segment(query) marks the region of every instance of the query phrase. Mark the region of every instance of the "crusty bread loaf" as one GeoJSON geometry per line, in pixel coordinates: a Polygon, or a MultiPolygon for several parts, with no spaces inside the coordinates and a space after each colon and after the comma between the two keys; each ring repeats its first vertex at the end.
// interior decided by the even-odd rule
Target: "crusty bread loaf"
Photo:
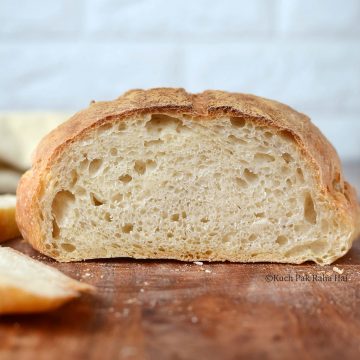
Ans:
{"type": "Polygon", "coordinates": [[[15,195],[0,195],[0,243],[14,238],[20,236],[20,233],[15,219],[16,197],[15,195]]]}
{"type": "Polygon", "coordinates": [[[58,308],[67,302],[80,296],[81,292],[93,291],[93,287],[69,278],[59,271],[53,268],[35,260],[15,250],[5,247],[0,247],[0,314],[9,314],[36,313],[50,311],[58,308]]]}
{"type": "Polygon", "coordinates": [[[23,236],[38,250],[60,261],[115,257],[162,258],[185,260],[300,263],[309,260],[322,264],[329,264],[347,252],[359,231],[359,208],[355,192],[343,177],[341,165],[335,150],[307,117],[280,103],[250,95],[211,91],[195,95],[189,94],[182,89],[161,89],[133,90],[114,101],[94,103],[44,138],[37,150],[33,167],[22,179],[18,192],[17,219],[23,236]]]}

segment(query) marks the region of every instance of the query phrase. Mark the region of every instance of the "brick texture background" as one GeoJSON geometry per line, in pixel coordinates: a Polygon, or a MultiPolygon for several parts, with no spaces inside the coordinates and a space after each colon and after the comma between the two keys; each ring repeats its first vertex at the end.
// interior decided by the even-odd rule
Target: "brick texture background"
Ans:
{"type": "Polygon", "coordinates": [[[114,98],[129,88],[146,88],[156,86],[182,86],[193,92],[213,88],[252,93],[282,101],[309,115],[334,144],[344,160],[360,158],[360,0],[123,0],[0,0],[0,110],[77,110],[86,106],[91,99],[101,100],[114,98]]]}

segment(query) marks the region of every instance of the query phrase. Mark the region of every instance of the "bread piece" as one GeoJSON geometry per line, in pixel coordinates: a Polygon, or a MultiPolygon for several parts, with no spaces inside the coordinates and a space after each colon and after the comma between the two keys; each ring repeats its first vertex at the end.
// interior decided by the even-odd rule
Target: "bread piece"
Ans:
{"type": "Polygon", "coordinates": [[[23,236],[38,250],[60,261],[118,257],[212,261],[301,263],[308,260],[323,264],[329,264],[347,252],[359,230],[359,208],[355,192],[343,177],[341,165],[335,150],[307,117],[280,103],[250,95],[211,91],[195,95],[189,94],[182,89],[161,89],[130,91],[115,101],[94,103],[44,138],[36,151],[34,166],[22,179],[18,191],[17,219],[23,236]]]}
{"type": "Polygon", "coordinates": [[[32,153],[36,146],[43,136],[66,120],[69,115],[64,113],[34,112],[6,112],[0,114],[0,161],[4,162],[20,170],[28,170],[31,166],[31,159],[32,153]]]}
{"type": "Polygon", "coordinates": [[[0,195],[0,243],[14,238],[20,236],[20,234],[15,218],[16,196],[12,195],[0,195]]]}
{"type": "Polygon", "coordinates": [[[93,287],[69,278],[59,271],[51,267],[41,263],[15,250],[5,247],[0,247],[0,314],[11,314],[32,313],[47,312],[58,308],[71,300],[80,296],[81,292],[93,291],[93,287]]]}

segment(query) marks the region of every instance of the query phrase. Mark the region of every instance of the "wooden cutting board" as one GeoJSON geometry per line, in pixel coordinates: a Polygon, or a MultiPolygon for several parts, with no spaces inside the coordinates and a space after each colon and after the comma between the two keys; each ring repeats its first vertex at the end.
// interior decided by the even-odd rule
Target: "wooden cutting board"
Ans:
{"type": "Polygon", "coordinates": [[[61,270],[70,276],[96,286],[98,290],[95,296],[88,295],[51,314],[31,316],[12,316],[0,318],[0,360],[84,359],[290,359],[360,359],[360,243],[356,244],[347,256],[337,262],[336,266],[343,272],[342,276],[333,270],[334,265],[323,267],[311,264],[297,265],[206,263],[202,266],[172,261],[142,261],[128,260],[95,261],[72,264],[59,264],[37,253],[19,239],[6,245],[20,250],[61,270]]]}

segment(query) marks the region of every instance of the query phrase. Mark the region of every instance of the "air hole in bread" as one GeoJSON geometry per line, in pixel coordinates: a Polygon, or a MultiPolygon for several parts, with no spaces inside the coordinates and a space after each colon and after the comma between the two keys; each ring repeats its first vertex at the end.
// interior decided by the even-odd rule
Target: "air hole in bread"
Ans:
{"type": "Polygon", "coordinates": [[[275,161],[275,158],[272,156],[268,154],[264,153],[256,153],[254,156],[255,163],[256,162],[261,164],[262,163],[272,162],[275,161]]]}
{"type": "Polygon", "coordinates": [[[246,181],[239,177],[238,176],[235,180],[237,185],[241,188],[246,188],[248,185],[246,181]]]}
{"type": "Polygon", "coordinates": [[[59,251],[55,250],[51,250],[53,251],[50,251],[50,255],[55,258],[59,257],[60,254],[59,251]]]}
{"type": "Polygon", "coordinates": [[[297,177],[302,184],[304,181],[304,177],[303,172],[301,168],[297,168],[296,171],[297,177]]]}
{"type": "Polygon", "coordinates": [[[312,224],[316,224],[317,216],[316,210],[315,209],[313,200],[311,195],[309,194],[311,193],[306,193],[304,201],[304,217],[307,222],[312,224]]]}
{"type": "Polygon", "coordinates": [[[144,175],[146,171],[146,166],[145,162],[144,162],[140,160],[136,160],[134,166],[134,170],[140,175],[144,175]]]}
{"type": "Polygon", "coordinates": [[[132,232],[134,227],[133,224],[127,223],[129,224],[125,224],[122,228],[123,233],[127,233],[128,234],[132,232]]]}
{"type": "Polygon", "coordinates": [[[63,249],[67,252],[72,252],[76,250],[76,247],[73,245],[68,243],[65,243],[61,244],[62,249],[63,249]]]}
{"type": "Polygon", "coordinates": [[[104,220],[108,222],[112,222],[112,218],[110,213],[109,212],[105,212],[104,216],[104,220]]]}
{"type": "Polygon", "coordinates": [[[58,192],[54,198],[52,205],[52,210],[53,218],[55,218],[58,225],[60,227],[65,223],[66,223],[71,214],[75,201],[75,196],[69,191],[64,191],[66,190],[58,192]]]}
{"type": "Polygon", "coordinates": [[[244,118],[238,117],[231,117],[230,120],[231,124],[235,127],[244,127],[246,124],[246,120],[244,118]]]}
{"type": "Polygon", "coordinates": [[[123,199],[123,194],[119,193],[114,194],[111,198],[112,202],[121,202],[123,199]]]}
{"type": "Polygon", "coordinates": [[[167,234],[168,239],[169,238],[173,238],[174,236],[174,234],[170,232],[167,234]]]}
{"type": "Polygon", "coordinates": [[[113,156],[117,156],[118,155],[118,151],[117,148],[111,148],[110,151],[110,155],[113,156]]]}
{"type": "Polygon", "coordinates": [[[246,180],[248,183],[252,183],[256,181],[258,179],[258,175],[253,172],[247,168],[246,167],[244,171],[244,175],[246,179],[246,180]]]}
{"type": "Polygon", "coordinates": [[[151,116],[151,120],[149,120],[146,124],[146,128],[149,134],[156,135],[161,134],[165,129],[170,130],[172,130],[176,132],[180,132],[183,127],[185,127],[180,119],[175,118],[167,115],[161,114],[155,114],[151,116]]]}
{"type": "Polygon", "coordinates": [[[295,141],[294,135],[289,131],[287,130],[282,130],[278,132],[278,135],[284,140],[291,143],[294,143],[295,141]]]}
{"type": "Polygon", "coordinates": [[[125,184],[126,184],[132,181],[132,176],[129,175],[129,174],[125,174],[119,177],[119,181],[120,181],[125,184]]]}
{"type": "Polygon", "coordinates": [[[203,219],[202,217],[200,221],[203,223],[208,223],[209,221],[209,219],[205,217],[203,217],[203,219]]]}
{"type": "Polygon", "coordinates": [[[91,177],[95,177],[100,171],[103,164],[103,160],[101,159],[95,159],[91,161],[89,165],[89,176],[91,177]]]}
{"type": "Polygon", "coordinates": [[[187,218],[187,214],[184,210],[182,213],[182,218],[185,219],[187,218]]]}
{"type": "Polygon", "coordinates": [[[309,249],[309,245],[307,244],[303,244],[301,245],[297,245],[293,247],[289,250],[286,252],[284,256],[287,258],[292,257],[298,257],[304,254],[309,249]]]}
{"type": "Polygon", "coordinates": [[[227,235],[223,236],[222,240],[221,238],[222,243],[228,243],[231,239],[231,235],[233,234],[225,234],[227,235]]]}
{"type": "Polygon", "coordinates": [[[84,159],[80,162],[79,167],[80,172],[83,172],[88,169],[89,161],[86,157],[85,159],[84,159]]]}
{"type": "Polygon", "coordinates": [[[253,241],[257,239],[257,235],[253,234],[251,234],[248,239],[249,241],[253,241]]]}
{"type": "Polygon", "coordinates": [[[154,140],[144,141],[144,147],[148,147],[162,144],[164,141],[160,139],[158,139],[154,140]]]}
{"type": "Polygon", "coordinates": [[[247,142],[242,139],[239,138],[233,135],[229,135],[228,138],[231,141],[235,143],[242,144],[247,144],[247,142]]]}
{"type": "Polygon", "coordinates": [[[265,213],[263,212],[259,212],[261,213],[255,213],[255,217],[258,218],[264,218],[265,217],[265,213]]]}
{"type": "Polygon", "coordinates": [[[288,241],[288,238],[285,236],[281,235],[277,237],[276,242],[278,244],[281,246],[285,245],[288,241]]]}
{"type": "Polygon", "coordinates": [[[52,236],[54,239],[58,239],[60,234],[60,229],[57,222],[55,218],[54,218],[52,222],[52,236]]]}
{"type": "Polygon", "coordinates": [[[284,153],[283,152],[282,157],[287,164],[293,161],[293,160],[292,156],[288,153],[284,153]]]}
{"type": "Polygon", "coordinates": [[[101,135],[101,134],[110,130],[113,128],[113,124],[110,122],[104,124],[100,126],[99,125],[98,131],[97,129],[99,135],[101,135]]]}
{"type": "Polygon", "coordinates": [[[174,221],[179,221],[180,216],[178,215],[180,214],[175,214],[171,215],[171,220],[174,221]]]}
{"type": "Polygon", "coordinates": [[[104,201],[103,201],[99,198],[100,197],[94,194],[95,193],[90,193],[90,197],[92,205],[96,206],[96,207],[104,205],[104,201]]]}
{"type": "Polygon", "coordinates": [[[71,187],[75,186],[78,180],[78,174],[76,170],[74,169],[73,169],[70,174],[70,180],[71,178],[70,187],[71,187]]]}
{"type": "Polygon", "coordinates": [[[118,125],[118,131],[121,131],[119,132],[126,130],[127,126],[125,122],[120,122],[118,125]]]}
{"type": "Polygon", "coordinates": [[[146,161],[146,168],[151,171],[155,169],[156,169],[157,165],[156,161],[149,159],[147,160],[146,161]]]}

